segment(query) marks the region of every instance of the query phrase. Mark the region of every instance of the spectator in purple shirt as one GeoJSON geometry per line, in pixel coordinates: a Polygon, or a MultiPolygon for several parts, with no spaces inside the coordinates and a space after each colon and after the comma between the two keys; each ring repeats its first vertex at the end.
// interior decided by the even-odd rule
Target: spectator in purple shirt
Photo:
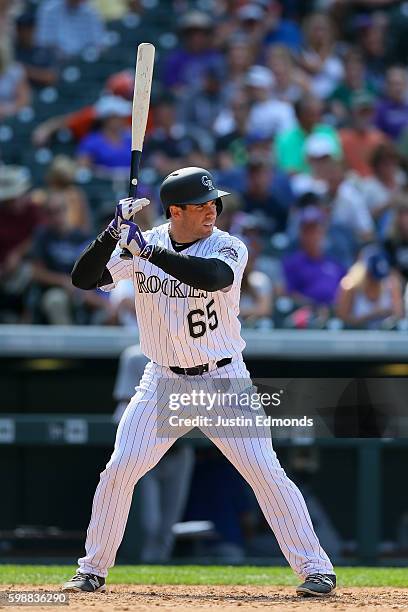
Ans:
{"type": "Polygon", "coordinates": [[[347,270],[335,260],[325,255],[326,226],[323,213],[316,206],[308,206],[302,210],[300,219],[299,240],[299,248],[293,253],[284,258],[283,263],[284,277],[286,285],[286,293],[300,305],[308,305],[318,308],[324,306],[328,307],[333,305],[340,281],[347,270]]]}
{"type": "Polygon", "coordinates": [[[169,54],[162,73],[162,80],[164,87],[177,91],[190,86],[193,90],[201,86],[206,73],[210,68],[219,69],[223,66],[223,60],[221,54],[213,48],[212,44],[214,32],[213,22],[208,15],[197,11],[193,11],[185,15],[180,24],[183,46],[177,48],[169,54]]]}
{"type": "Polygon", "coordinates": [[[386,77],[385,97],[379,101],[376,112],[376,122],[377,127],[394,140],[398,138],[408,124],[408,104],[407,100],[408,90],[408,82],[407,73],[405,69],[401,67],[393,66],[388,69],[386,77]]]}
{"type": "Polygon", "coordinates": [[[95,107],[97,118],[100,122],[100,127],[83,138],[79,145],[77,153],[78,164],[85,167],[89,167],[102,173],[113,170],[120,172],[128,172],[130,162],[131,142],[131,134],[128,125],[128,118],[131,113],[131,103],[116,96],[104,96],[97,103],[95,107]]]}

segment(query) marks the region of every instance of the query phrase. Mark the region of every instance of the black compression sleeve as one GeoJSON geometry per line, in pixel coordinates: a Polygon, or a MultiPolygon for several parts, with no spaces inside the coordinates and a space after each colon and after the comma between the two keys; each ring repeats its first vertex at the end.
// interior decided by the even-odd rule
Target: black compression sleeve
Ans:
{"type": "Polygon", "coordinates": [[[224,262],[215,258],[205,258],[176,253],[162,247],[155,246],[149,261],[178,280],[194,288],[212,292],[231,286],[234,280],[234,275],[232,269],[224,262]]]}
{"type": "Polygon", "coordinates": [[[74,265],[71,275],[72,282],[74,286],[86,290],[112,283],[113,281],[110,273],[106,267],[111,255],[117,244],[117,240],[106,229],[84,250],[74,265]]]}

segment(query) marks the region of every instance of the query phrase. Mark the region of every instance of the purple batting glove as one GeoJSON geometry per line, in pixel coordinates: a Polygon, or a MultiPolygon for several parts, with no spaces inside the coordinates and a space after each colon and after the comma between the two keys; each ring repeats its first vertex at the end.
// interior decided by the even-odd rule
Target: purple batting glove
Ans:
{"type": "Polygon", "coordinates": [[[120,236],[120,228],[122,223],[126,221],[131,220],[134,214],[150,203],[150,201],[146,198],[125,198],[120,200],[116,206],[114,218],[109,225],[108,228],[113,237],[118,240],[120,236]]]}
{"type": "Polygon", "coordinates": [[[138,225],[130,221],[122,221],[120,232],[120,247],[128,249],[134,256],[137,256],[142,258],[149,259],[153,251],[153,246],[147,243],[138,225]]]}

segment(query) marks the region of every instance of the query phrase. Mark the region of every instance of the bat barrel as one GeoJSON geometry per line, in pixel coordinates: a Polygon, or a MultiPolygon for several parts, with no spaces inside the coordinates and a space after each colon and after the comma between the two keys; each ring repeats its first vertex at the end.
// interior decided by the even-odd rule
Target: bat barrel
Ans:
{"type": "MultiPolygon", "coordinates": [[[[141,43],[138,47],[133,101],[132,114],[132,149],[129,188],[129,197],[133,198],[137,197],[139,168],[148,116],[151,86],[154,63],[155,47],[150,43],[141,43]]],[[[124,259],[131,259],[132,255],[128,250],[123,249],[120,256],[124,259]]]]}

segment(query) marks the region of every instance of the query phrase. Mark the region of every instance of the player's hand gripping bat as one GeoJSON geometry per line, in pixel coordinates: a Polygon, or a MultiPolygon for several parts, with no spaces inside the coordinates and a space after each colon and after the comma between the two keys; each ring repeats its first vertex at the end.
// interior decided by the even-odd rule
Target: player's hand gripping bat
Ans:
{"type": "MultiPolygon", "coordinates": [[[[141,43],[138,47],[137,56],[132,115],[132,145],[130,175],[129,190],[129,197],[136,198],[137,192],[139,168],[146,128],[149,109],[155,50],[154,44],[148,43],[141,43]]],[[[126,249],[122,249],[120,258],[131,259],[133,255],[126,249]]]]}

